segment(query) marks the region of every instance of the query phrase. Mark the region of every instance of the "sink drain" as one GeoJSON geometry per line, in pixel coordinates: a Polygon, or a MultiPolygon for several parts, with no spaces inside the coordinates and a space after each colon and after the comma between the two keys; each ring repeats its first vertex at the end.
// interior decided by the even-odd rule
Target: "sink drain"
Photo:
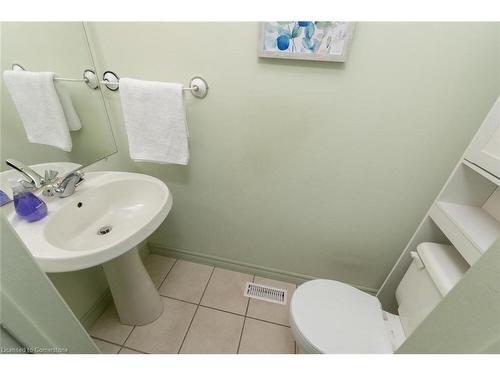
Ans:
{"type": "Polygon", "coordinates": [[[111,225],[107,225],[98,229],[97,234],[99,235],[103,235],[107,234],[112,230],[112,226],[111,225]]]}

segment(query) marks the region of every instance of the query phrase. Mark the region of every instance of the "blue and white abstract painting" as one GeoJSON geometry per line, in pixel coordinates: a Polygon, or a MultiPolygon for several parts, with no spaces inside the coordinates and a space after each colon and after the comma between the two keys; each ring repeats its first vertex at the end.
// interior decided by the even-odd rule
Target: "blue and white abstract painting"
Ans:
{"type": "Polygon", "coordinates": [[[304,59],[330,61],[346,61],[348,46],[352,36],[354,24],[350,22],[326,21],[286,21],[284,22],[264,22],[261,26],[261,33],[259,53],[261,57],[304,59]]]}

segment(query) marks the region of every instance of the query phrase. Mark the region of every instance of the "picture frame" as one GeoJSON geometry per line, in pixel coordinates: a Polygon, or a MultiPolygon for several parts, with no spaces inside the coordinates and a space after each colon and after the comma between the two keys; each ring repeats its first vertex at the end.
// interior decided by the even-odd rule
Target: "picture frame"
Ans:
{"type": "Polygon", "coordinates": [[[284,22],[261,22],[259,35],[258,56],[264,58],[271,58],[304,60],[338,62],[345,62],[347,59],[355,28],[355,22],[327,21],[286,21],[284,22]]]}

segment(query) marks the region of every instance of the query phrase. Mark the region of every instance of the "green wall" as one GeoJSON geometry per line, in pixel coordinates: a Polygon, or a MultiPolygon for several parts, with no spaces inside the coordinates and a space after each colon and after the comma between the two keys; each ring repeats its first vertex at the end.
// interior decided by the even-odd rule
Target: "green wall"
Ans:
{"type": "MultiPolygon", "coordinates": [[[[174,196],[173,208],[166,221],[150,239],[152,245],[228,260],[310,277],[328,277],[372,289],[378,288],[395,262],[472,137],[500,90],[500,26],[492,23],[358,23],[349,59],[346,64],[262,59],[257,58],[258,25],[254,23],[89,23],[88,27],[98,72],[113,70],[123,77],[184,82],[198,74],[206,78],[210,86],[210,94],[200,101],[187,94],[186,101],[190,134],[191,163],[188,167],[135,163],[130,160],[118,93],[104,91],[119,152],[88,169],[137,171],[159,177],[167,183],[174,196]]],[[[102,270],[95,268],[86,271],[49,275],[79,319],[85,318],[87,311],[105,294],[106,284],[102,270]]]]}
{"type": "Polygon", "coordinates": [[[174,206],[166,221],[150,239],[150,244],[156,246],[314,277],[328,277],[375,290],[380,286],[499,93],[499,28],[497,23],[358,23],[349,59],[346,64],[262,59],[257,58],[258,23],[91,23],[89,27],[99,70],[112,70],[124,77],[187,83],[193,75],[202,75],[210,84],[210,93],[203,101],[186,94],[190,139],[191,162],[188,167],[129,162],[118,93],[105,92],[120,152],[110,159],[109,167],[131,169],[158,177],[167,183],[173,194],[174,206]]]}

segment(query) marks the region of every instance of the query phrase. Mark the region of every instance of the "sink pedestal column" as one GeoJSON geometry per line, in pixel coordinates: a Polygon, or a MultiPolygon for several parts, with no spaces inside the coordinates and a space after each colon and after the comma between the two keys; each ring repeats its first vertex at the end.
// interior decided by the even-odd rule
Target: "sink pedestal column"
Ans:
{"type": "Polygon", "coordinates": [[[152,322],[158,318],[163,312],[163,304],[160,296],[144,266],[140,258],[137,247],[135,247],[122,255],[108,262],[103,264],[104,270],[117,311],[121,323],[129,325],[144,325],[152,322]]]}

